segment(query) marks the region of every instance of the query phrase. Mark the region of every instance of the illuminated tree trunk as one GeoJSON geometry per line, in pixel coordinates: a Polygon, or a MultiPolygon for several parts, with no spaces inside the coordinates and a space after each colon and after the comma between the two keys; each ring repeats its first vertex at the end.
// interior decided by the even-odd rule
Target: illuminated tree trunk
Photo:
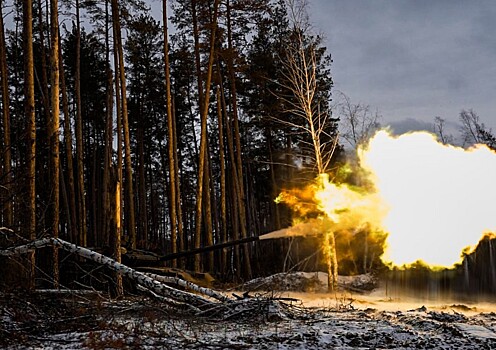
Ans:
{"type": "Polygon", "coordinates": [[[115,187],[110,178],[111,177],[113,144],[113,82],[112,71],[110,65],[110,42],[109,38],[110,34],[109,23],[110,25],[109,6],[109,2],[105,0],[105,47],[107,79],[106,88],[106,121],[104,141],[104,166],[102,184],[103,189],[102,194],[102,211],[99,216],[99,227],[101,231],[103,245],[109,244],[112,240],[110,236],[113,232],[110,223],[109,217],[113,217],[112,206],[113,208],[112,198],[114,198],[115,187]]]}
{"type": "MultiPolygon", "coordinates": [[[[287,44],[284,66],[285,70],[283,74],[286,81],[286,87],[291,93],[291,98],[280,96],[281,100],[288,106],[287,111],[300,120],[300,123],[284,120],[279,121],[293,128],[298,129],[312,139],[308,142],[311,146],[316,169],[318,174],[317,181],[322,181],[322,176],[327,170],[338,140],[336,135],[332,141],[323,142],[322,137],[330,137],[325,128],[328,124],[330,116],[328,112],[320,110],[320,102],[318,98],[317,57],[315,43],[306,41],[305,30],[310,27],[307,22],[306,9],[307,4],[305,1],[292,0],[288,2],[288,12],[293,29],[293,39],[287,44]]],[[[337,273],[338,269],[337,262],[334,232],[328,232],[326,241],[328,253],[327,260],[328,270],[331,275],[329,289],[333,289],[338,277],[337,273]]]]}
{"type": "Polygon", "coordinates": [[[120,93],[121,101],[122,123],[124,138],[125,164],[126,176],[126,180],[125,184],[127,197],[126,213],[128,233],[129,233],[130,246],[132,249],[136,249],[136,243],[137,239],[136,234],[136,229],[134,203],[133,180],[131,156],[131,149],[127,104],[126,87],[126,83],[121,33],[119,9],[117,0],[112,0],[111,4],[112,10],[112,16],[114,28],[114,44],[116,48],[119,63],[120,93]]]}
{"type": "MultiPolygon", "coordinates": [[[[50,153],[51,175],[51,204],[52,210],[51,221],[51,229],[53,238],[58,238],[59,234],[59,195],[60,191],[59,174],[59,114],[59,49],[58,4],[57,0],[50,0],[51,26],[51,52],[50,56],[51,96],[51,121],[49,127],[50,153]]],[[[53,276],[55,288],[58,288],[59,282],[58,253],[58,248],[54,246],[53,251],[53,276]]]]}
{"type": "MultiPolygon", "coordinates": [[[[177,244],[178,237],[177,222],[181,220],[178,216],[177,209],[179,201],[177,197],[177,188],[178,176],[176,170],[176,155],[174,154],[175,142],[175,136],[174,138],[175,129],[174,116],[172,112],[172,104],[171,89],[170,72],[168,40],[167,9],[167,0],[162,0],[163,9],[164,53],[164,64],[166,83],[166,96],[167,114],[168,136],[168,151],[169,169],[170,203],[170,207],[169,212],[171,224],[171,252],[173,253],[177,252],[178,245],[177,244]]],[[[173,259],[172,264],[173,268],[177,266],[177,261],[173,259]]]]}
{"type": "MultiPolygon", "coordinates": [[[[114,51],[115,83],[115,93],[116,115],[116,121],[117,143],[117,180],[121,185],[123,180],[122,170],[123,160],[122,153],[122,122],[120,98],[119,67],[119,61],[117,57],[117,50],[114,44],[114,51]]],[[[122,237],[122,215],[120,215],[120,221],[118,224],[120,228],[120,237],[122,237]]],[[[121,201],[119,206],[122,212],[122,199],[120,195],[119,197],[121,201]]],[[[122,194],[122,184],[119,188],[122,194]]],[[[114,28],[114,37],[115,35],[115,26],[114,28]]]]}
{"type": "MultiPolygon", "coordinates": [[[[32,0],[23,0],[23,34],[24,56],[24,89],[25,99],[24,104],[27,127],[26,132],[26,165],[27,209],[25,223],[25,234],[27,239],[32,240],[36,239],[36,189],[35,185],[36,169],[36,136],[35,113],[34,84],[34,60],[33,56],[32,13],[32,0]]],[[[29,288],[34,290],[35,258],[35,253],[33,251],[28,254],[29,267],[28,265],[29,275],[29,288]]]]}
{"type": "Polygon", "coordinates": [[[338,279],[337,281],[338,273],[338,266],[335,245],[335,237],[334,232],[330,231],[325,234],[325,253],[327,265],[328,273],[328,288],[329,292],[335,291],[337,287],[338,279]]]}
{"type": "MultiPolygon", "coordinates": [[[[121,186],[116,173],[115,180],[113,183],[115,190],[113,198],[114,200],[113,206],[114,206],[113,226],[114,226],[113,248],[115,260],[117,263],[121,263],[121,186]]],[[[123,284],[122,275],[116,272],[116,292],[117,296],[122,296],[124,293],[123,288],[123,284]]]]}
{"type": "MultiPolygon", "coordinates": [[[[173,151],[175,162],[175,173],[176,179],[175,183],[176,191],[176,197],[177,219],[177,224],[179,244],[179,250],[184,252],[186,245],[186,238],[184,234],[183,221],[182,207],[181,198],[181,192],[179,172],[178,150],[177,147],[177,134],[176,119],[175,115],[174,108],[172,108],[173,126],[173,151]]],[[[185,259],[181,259],[179,263],[181,268],[185,269],[185,259]]],[[[174,105],[171,106],[174,107],[174,105]]]]}
{"type": "MultiPolygon", "coordinates": [[[[200,145],[199,164],[198,169],[199,173],[197,181],[196,209],[195,222],[196,227],[195,234],[195,248],[199,248],[201,243],[202,206],[202,200],[204,188],[204,183],[205,177],[204,173],[205,169],[205,161],[207,146],[207,120],[209,104],[209,97],[212,74],[212,70],[215,57],[215,38],[217,27],[217,13],[219,2],[219,0],[215,0],[214,3],[212,29],[210,39],[210,49],[207,74],[205,89],[205,93],[203,97],[203,102],[201,114],[201,136],[200,145]]],[[[195,271],[200,271],[200,256],[196,255],[194,265],[195,271]]]]}

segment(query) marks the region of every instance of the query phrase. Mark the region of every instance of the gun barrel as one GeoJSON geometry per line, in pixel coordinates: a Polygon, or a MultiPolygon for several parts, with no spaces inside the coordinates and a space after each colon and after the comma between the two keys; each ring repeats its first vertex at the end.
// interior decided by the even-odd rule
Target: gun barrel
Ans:
{"type": "Polygon", "coordinates": [[[188,256],[204,253],[225,248],[237,245],[258,241],[260,237],[257,236],[253,237],[249,237],[241,239],[228,242],[221,243],[214,245],[205,247],[197,248],[191,250],[180,252],[170,254],[160,257],[159,261],[168,261],[188,256]]]}

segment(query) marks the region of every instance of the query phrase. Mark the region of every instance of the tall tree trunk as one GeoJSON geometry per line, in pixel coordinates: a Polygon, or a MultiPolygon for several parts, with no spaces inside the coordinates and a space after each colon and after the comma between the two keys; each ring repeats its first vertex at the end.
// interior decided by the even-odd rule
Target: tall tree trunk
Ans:
{"type": "Polygon", "coordinates": [[[41,53],[41,84],[42,100],[43,108],[45,115],[47,125],[49,125],[50,119],[50,101],[48,83],[47,64],[46,60],[45,41],[45,34],[44,27],[43,23],[45,23],[43,17],[43,10],[42,1],[38,0],[38,28],[40,45],[41,53]]]}
{"type": "MultiPolygon", "coordinates": [[[[244,186],[242,160],[241,153],[242,155],[239,127],[237,105],[237,95],[234,64],[234,51],[232,35],[231,9],[229,0],[227,0],[226,10],[227,18],[228,46],[229,53],[227,63],[231,86],[230,85],[232,110],[234,129],[234,136],[236,147],[236,160],[232,160],[236,163],[238,180],[237,181],[238,185],[236,189],[238,192],[240,223],[242,235],[243,239],[247,237],[247,227],[246,212],[244,186]]],[[[243,245],[244,256],[244,266],[246,278],[251,278],[252,273],[251,269],[249,244],[243,245]]]]}
{"type": "MultiPolygon", "coordinates": [[[[180,174],[179,167],[177,143],[177,136],[176,117],[174,107],[174,102],[173,98],[171,102],[172,102],[173,141],[173,149],[176,181],[175,182],[176,190],[177,226],[178,230],[179,248],[180,251],[184,251],[186,246],[186,238],[184,233],[182,208],[181,197],[180,174]]],[[[185,269],[186,265],[186,259],[180,259],[179,263],[181,268],[185,269]]]]}
{"type": "MultiPolygon", "coordinates": [[[[50,0],[51,26],[51,49],[50,53],[51,99],[51,122],[49,126],[49,135],[51,155],[50,154],[51,174],[51,202],[52,212],[51,217],[52,221],[51,226],[52,236],[57,239],[59,235],[59,195],[60,191],[59,176],[59,113],[59,39],[58,31],[59,29],[58,22],[58,0],[50,0]]],[[[54,246],[53,251],[53,276],[55,288],[59,287],[58,248],[54,246]]]]}
{"type": "MultiPolygon", "coordinates": [[[[205,190],[204,188],[205,201],[204,199],[205,219],[205,242],[207,246],[213,246],[213,228],[212,221],[211,198],[211,181],[210,172],[211,168],[210,161],[210,155],[208,141],[208,135],[207,138],[207,147],[205,155],[204,184],[205,190]]],[[[214,251],[208,253],[207,257],[208,267],[208,271],[214,273],[214,251]]]]}
{"type": "MultiPolygon", "coordinates": [[[[201,114],[201,135],[200,146],[199,165],[198,169],[199,173],[197,183],[197,195],[195,223],[196,227],[195,234],[195,248],[199,248],[201,243],[201,235],[202,203],[204,180],[205,161],[207,145],[207,118],[208,114],[210,86],[212,75],[212,71],[215,55],[215,38],[217,27],[217,13],[219,2],[219,0],[214,1],[212,28],[210,39],[210,49],[207,74],[205,89],[201,114]]],[[[195,271],[200,271],[200,256],[195,254],[195,260],[194,265],[195,271]]]]}
{"type": "Polygon", "coordinates": [[[111,4],[112,10],[112,16],[114,28],[114,44],[116,47],[119,63],[119,74],[120,78],[122,118],[122,123],[124,134],[125,165],[126,175],[126,182],[125,184],[127,196],[127,225],[130,241],[130,246],[132,249],[136,249],[136,228],[134,203],[133,180],[131,156],[130,134],[129,129],[126,90],[126,83],[123,52],[121,34],[119,9],[117,0],[112,0],[111,4]]]}
{"type": "Polygon", "coordinates": [[[148,223],[146,191],[145,161],[144,140],[144,131],[142,126],[138,126],[138,148],[139,166],[138,170],[139,182],[138,192],[139,200],[139,217],[141,230],[140,234],[140,238],[143,242],[145,249],[148,249],[148,223]]]}
{"type": "Polygon", "coordinates": [[[76,154],[78,177],[77,175],[78,187],[79,221],[79,244],[83,246],[87,245],[86,203],[84,177],[83,132],[82,107],[80,81],[81,73],[81,34],[80,23],[79,0],[76,0],[76,51],[75,74],[76,113],[76,154]]]}
{"type": "MultiPolygon", "coordinates": [[[[33,47],[32,20],[33,22],[32,11],[32,0],[23,0],[23,34],[24,56],[24,89],[25,99],[24,104],[27,127],[26,134],[26,155],[27,209],[25,225],[26,238],[33,241],[36,237],[36,189],[35,185],[36,173],[36,135],[35,112],[34,85],[34,70],[33,47]]],[[[34,250],[28,256],[30,276],[29,277],[29,288],[34,290],[35,258],[34,250]]]]}
{"type": "MultiPolygon", "coordinates": [[[[112,177],[112,181],[109,180],[110,187],[114,189],[112,195],[108,197],[113,199],[113,203],[109,206],[111,206],[113,210],[109,211],[113,214],[110,219],[112,223],[110,231],[113,232],[112,239],[111,238],[112,244],[113,255],[116,262],[121,263],[121,188],[121,184],[118,180],[118,173],[114,173],[112,177]]],[[[115,290],[117,296],[121,296],[124,294],[123,287],[123,282],[122,275],[118,273],[115,274],[116,282],[116,286],[115,290]]]]}
{"type": "MultiPolygon", "coordinates": [[[[69,222],[71,242],[76,243],[78,240],[77,218],[76,211],[76,197],[74,173],[73,157],[72,136],[69,108],[65,76],[65,71],[63,63],[61,45],[58,46],[60,77],[60,88],[62,96],[62,105],[64,117],[64,139],[67,162],[68,181],[69,193],[68,197],[69,205],[69,211],[67,214],[69,222]]],[[[59,44],[60,42],[60,30],[59,32],[59,44]]]]}
{"type": "MultiPolygon", "coordinates": [[[[224,112],[224,116],[228,146],[229,158],[231,161],[231,173],[232,171],[231,184],[232,193],[231,198],[231,209],[232,213],[234,240],[239,239],[239,202],[238,191],[235,189],[238,185],[238,181],[237,167],[235,166],[234,143],[231,129],[228,117],[226,101],[225,100],[225,96],[222,84],[222,80],[220,80],[221,88],[221,99],[224,112]]],[[[240,276],[241,265],[240,261],[239,246],[234,246],[234,262],[235,264],[234,269],[236,272],[236,276],[239,280],[240,276]]]]}
{"type": "MultiPolygon", "coordinates": [[[[272,133],[271,128],[266,128],[265,132],[266,136],[267,143],[269,155],[269,162],[271,178],[272,186],[272,199],[275,199],[279,193],[278,185],[276,179],[274,166],[272,139],[272,133]]],[[[272,200],[270,205],[273,209],[272,212],[275,216],[275,226],[270,229],[277,230],[281,228],[279,205],[272,200]]]]}
{"type": "MultiPolygon", "coordinates": [[[[115,94],[116,116],[117,147],[117,181],[121,184],[119,188],[122,193],[122,181],[123,177],[122,170],[123,160],[122,153],[122,121],[120,97],[120,90],[119,67],[119,63],[116,46],[114,44],[114,51],[115,83],[115,94]]],[[[120,231],[120,235],[122,238],[122,216],[121,214],[119,223],[120,231]]],[[[122,197],[120,194],[120,199],[122,204],[122,197]]],[[[115,27],[114,29],[114,37],[115,35],[115,27]]],[[[120,207],[122,212],[122,205],[120,207]]]]}
{"type": "Polygon", "coordinates": [[[107,105],[105,134],[104,155],[104,167],[102,183],[103,190],[102,193],[102,208],[100,229],[102,234],[102,240],[104,245],[109,244],[109,239],[110,229],[108,222],[111,212],[111,205],[110,201],[113,196],[111,194],[114,190],[110,183],[110,172],[112,165],[113,135],[113,90],[112,86],[113,82],[110,66],[107,67],[107,105]]]}
{"type": "Polygon", "coordinates": [[[105,134],[104,157],[104,161],[102,201],[102,212],[100,216],[100,228],[102,235],[103,245],[110,244],[110,233],[111,229],[109,222],[113,216],[111,208],[113,205],[111,202],[111,198],[113,198],[115,189],[112,185],[110,181],[113,145],[113,84],[112,71],[110,65],[109,22],[110,24],[109,9],[109,2],[105,0],[105,50],[107,67],[106,68],[107,77],[106,90],[107,101],[106,102],[106,121],[105,134]]]}
{"type": "MultiPolygon", "coordinates": [[[[177,205],[178,201],[176,189],[176,182],[178,182],[178,176],[176,172],[176,168],[174,150],[175,146],[174,129],[175,125],[172,110],[170,71],[168,39],[167,8],[167,0],[162,1],[163,8],[164,54],[164,64],[166,83],[166,98],[167,112],[168,134],[168,148],[169,170],[170,200],[170,207],[169,211],[171,226],[171,248],[172,253],[177,252],[177,222],[179,219],[177,213],[177,205]]],[[[173,268],[177,266],[177,261],[173,259],[172,264],[173,268]]]]}
{"type": "MultiPolygon", "coordinates": [[[[224,144],[223,115],[221,98],[220,87],[217,87],[217,106],[218,122],[219,144],[219,151],[220,173],[220,198],[221,220],[220,229],[221,233],[220,235],[222,244],[227,241],[227,218],[226,195],[226,180],[225,167],[224,144]]],[[[223,249],[221,252],[221,273],[224,277],[226,270],[227,262],[226,257],[226,253],[223,249]]],[[[220,72],[219,73],[219,80],[221,79],[220,72]]]]}
{"type": "Polygon", "coordinates": [[[13,209],[12,186],[13,177],[12,172],[11,140],[10,129],[10,97],[8,83],[8,77],[6,51],[6,46],[2,7],[4,3],[0,2],[0,73],[2,85],[2,104],[3,138],[3,162],[4,180],[3,184],[6,195],[3,209],[4,223],[8,228],[12,228],[13,222],[13,209]]]}

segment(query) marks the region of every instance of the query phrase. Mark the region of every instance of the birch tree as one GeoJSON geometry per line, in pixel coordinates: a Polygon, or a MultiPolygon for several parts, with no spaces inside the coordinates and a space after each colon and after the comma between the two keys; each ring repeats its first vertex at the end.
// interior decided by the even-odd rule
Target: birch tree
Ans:
{"type": "MultiPolygon", "coordinates": [[[[333,120],[328,105],[328,96],[321,94],[321,86],[319,64],[322,57],[322,51],[319,46],[321,38],[312,34],[307,12],[307,0],[286,0],[291,32],[283,58],[283,88],[290,92],[279,95],[285,105],[287,111],[293,118],[289,120],[285,119],[279,119],[280,122],[300,131],[306,139],[301,142],[309,148],[312,162],[319,177],[328,171],[339,137],[334,133],[333,120]]],[[[334,231],[328,231],[325,236],[330,289],[336,288],[337,284],[338,266],[334,231]]]]}

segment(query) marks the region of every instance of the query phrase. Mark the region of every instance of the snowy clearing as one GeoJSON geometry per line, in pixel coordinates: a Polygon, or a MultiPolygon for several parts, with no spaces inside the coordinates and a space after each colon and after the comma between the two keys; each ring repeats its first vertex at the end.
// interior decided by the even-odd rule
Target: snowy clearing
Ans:
{"type": "MultiPolygon", "coordinates": [[[[299,302],[269,303],[251,303],[252,310],[239,317],[234,314],[227,318],[197,317],[186,317],[166,308],[155,300],[147,297],[136,297],[113,301],[63,293],[59,295],[34,294],[29,298],[21,298],[11,294],[2,295],[0,306],[0,346],[7,349],[153,349],[157,348],[172,349],[188,348],[195,349],[320,349],[383,348],[406,349],[425,348],[448,349],[491,349],[496,347],[496,313],[492,311],[492,305],[439,304],[435,305],[379,299],[381,292],[357,296],[347,293],[331,296],[323,293],[278,293],[276,297],[290,297],[301,298],[299,302]]],[[[254,294],[253,300],[264,299],[254,294]]]]}

